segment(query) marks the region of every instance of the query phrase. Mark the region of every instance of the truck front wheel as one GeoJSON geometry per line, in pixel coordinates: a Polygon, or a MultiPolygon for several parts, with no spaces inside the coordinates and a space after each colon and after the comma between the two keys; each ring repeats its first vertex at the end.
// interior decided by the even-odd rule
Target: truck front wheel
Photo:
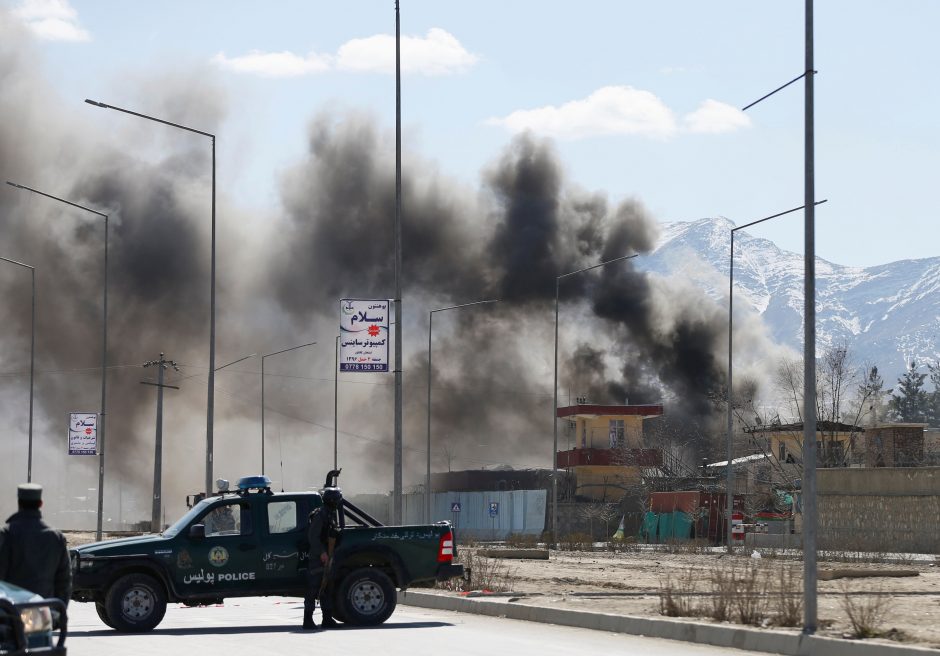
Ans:
{"type": "Polygon", "coordinates": [[[345,620],[348,624],[362,626],[378,625],[385,622],[392,614],[397,604],[397,594],[391,579],[383,572],[375,568],[360,568],[347,575],[342,581],[339,588],[338,602],[345,620]]]}
{"type": "Polygon", "coordinates": [[[122,576],[109,588],[105,600],[105,608],[112,627],[121,632],[143,632],[150,631],[162,621],[166,610],[166,596],[161,583],[149,575],[135,573],[122,576]]]}
{"type": "Polygon", "coordinates": [[[98,615],[102,622],[112,629],[115,628],[107,613],[106,605],[100,602],[95,602],[96,611],[98,615]]]}

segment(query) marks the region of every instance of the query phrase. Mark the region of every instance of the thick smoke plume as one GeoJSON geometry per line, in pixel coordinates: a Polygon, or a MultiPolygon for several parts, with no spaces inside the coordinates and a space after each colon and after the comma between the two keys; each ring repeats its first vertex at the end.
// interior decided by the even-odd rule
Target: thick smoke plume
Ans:
{"type": "MultiPolygon", "coordinates": [[[[724,315],[699,294],[643,274],[643,257],[655,245],[656,224],[635,199],[612,205],[603,193],[586,191],[569,182],[551,144],[527,135],[514,139],[482,175],[479,190],[460,185],[413,154],[406,154],[403,181],[403,252],[406,412],[406,482],[418,482],[423,474],[427,383],[427,317],[430,309],[488,299],[500,302],[435,315],[433,347],[433,451],[435,469],[492,465],[545,466],[550,463],[555,284],[557,276],[629,253],[641,256],[561,280],[559,401],[584,394],[595,403],[659,403],[707,423],[713,411],[709,399],[724,383],[721,367],[724,315]]],[[[65,104],[39,82],[29,42],[0,12],[0,175],[100,209],[111,214],[107,513],[148,515],[154,391],[137,383],[150,374],[137,366],[163,352],[184,365],[179,392],[168,392],[164,497],[174,515],[184,494],[202,489],[208,320],[208,144],[185,137],[153,137],[153,127],[108,115],[109,130],[79,102],[65,104]]],[[[219,192],[218,365],[246,353],[264,354],[316,338],[318,346],[267,362],[266,472],[288,486],[313,487],[332,464],[333,345],[340,297],[389,298],[393,295],[394,142],[369,116],[320,114],[309,126],[307,155],[280,177],[281,206],[254,225],[219,192]]],[[[37,352],[37,480],[55,483],[61,508],[93,508],[96,467],[64,457],[64,417],[69,410],[97,410],[99,387],[102,229],[96,218],[9,188],[0,197],[5,254],[36,264],[39,293],[37,352]]],[[[391,377],[349,375],[340,384],[340,452],[347,488],[388,489],[391,478],[391,377]]],[[[258,470],[259,362],[256,358],[217,376],[215,471],[232,477],[258,470]]],[[[170,119],[216,132],[224,130],[224,95],[212,88],[169,74],[159,86],[166,95],[136,99],[138,107],[172,108],[170,119]]],[[[18,271],[0,270],[0,284],[8,304],[2,353],[3,372],[23,372],[29,337],[28,292],[18,271]]],[[[0,390],[4,412],[21,426],[25,377],[8,375],[0,390]]],[[[23,475],[22,429],[6,449],[5,496],[23,475]]]]}

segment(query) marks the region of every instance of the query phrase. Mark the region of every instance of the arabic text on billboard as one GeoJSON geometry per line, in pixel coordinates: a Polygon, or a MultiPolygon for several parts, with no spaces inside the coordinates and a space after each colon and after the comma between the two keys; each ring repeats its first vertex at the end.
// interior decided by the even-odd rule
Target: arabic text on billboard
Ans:
{"type": "Polygon", "coordinates": [[[97,455],[97,413],[70,413],[68,444],[69,455],[97,455]]]}
{"type": "Polygon", "coordinates": [[[343,299],[341,305],[340,345],[339,367],[341,372],[388,372],[389,330],[389,303],[387,299],[377,300],[343,299]]]}

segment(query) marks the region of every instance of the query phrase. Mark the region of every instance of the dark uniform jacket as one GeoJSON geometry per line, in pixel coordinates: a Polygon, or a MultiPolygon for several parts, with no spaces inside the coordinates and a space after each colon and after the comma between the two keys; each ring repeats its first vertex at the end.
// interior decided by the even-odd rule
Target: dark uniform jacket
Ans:
{"type": "Polygon", "coordinates": [[[62,533],[43,523],[40,510],[22,510],[9,517],[6,525],[0,528],[0,579],[36,593],[43,597],[57,597],[67,604],[71,594],[71,572],[66,541],[62,533]]]}
{"type": "Polygon", "coordinates": [[[325,508],[317,508],[311,514],[307,534],[309,545],[309,566],[311,570],[322,568],[321,559],[321,554],[327,553],[328,539],[331,537],[335,539],[339,537],[339,531],[336,526],[334,515],[325,508]]]}

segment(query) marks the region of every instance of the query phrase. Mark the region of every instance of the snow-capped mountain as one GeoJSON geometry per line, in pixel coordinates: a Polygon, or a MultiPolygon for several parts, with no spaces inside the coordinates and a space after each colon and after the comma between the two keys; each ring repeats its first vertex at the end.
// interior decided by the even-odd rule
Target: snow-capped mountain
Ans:
{"type": "MultiPolygon", "coordinates": [[[[817,258],[817,349],[819,353],[832,344],[847,343],[857,363],[870,362],[878,365],[887,386],[891,386],[913,357],[921,364],[938,361],[940,349],[940,257],[915,260],[906,260],[865,268],[847,267],[817,258]]],[[[770,240],[753,237],[741,230],[735,234],[734,280],[735,309],[750,306],[761,315],[770,335],[777,342],[802,351],[803,282],[803,255],[781,250],[770,240]]],[[[707,294],[723,304],[727,304],[730,233],[735,224],[723,217],[696,221],[662,224],[660,239],[654,251],[645,260],[645,268],[661,274],[686,274],[703,287],[707,294]]]]}

